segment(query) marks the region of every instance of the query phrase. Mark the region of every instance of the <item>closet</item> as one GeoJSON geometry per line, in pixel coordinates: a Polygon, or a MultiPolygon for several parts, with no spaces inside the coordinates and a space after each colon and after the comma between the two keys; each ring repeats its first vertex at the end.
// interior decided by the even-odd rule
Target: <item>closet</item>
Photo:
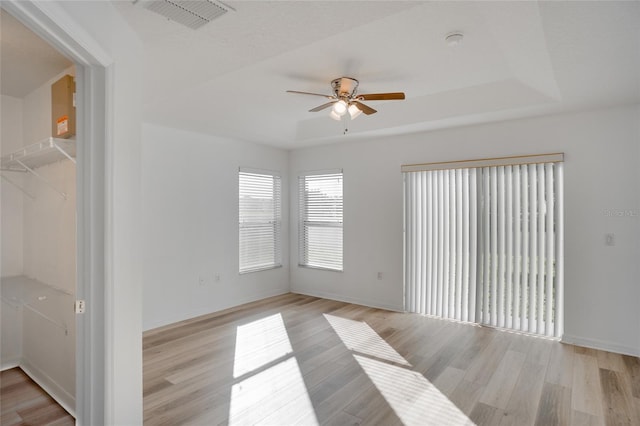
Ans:
{"type": "MultiPolygon", "coordinates": [[[[75,355],[76,351],[76,178],[74,122],[70,113],[59,115],[57,111],[55,85],[62,80],[64,85],[73,85],[74,65],[65,59],[56,58],[55,66],[50,66],[50,75],[34,87],[11,92],[23,81],[8,69],[10,76],[15,79],[12,87],[3,78],[1,114],[1,216],[2,254],[0,268],[1,324],[1,349],[0,358],[2,370],[19,367],[68,411],[74,416],[76,375],[75,355]]],[[[2,13],[3,34],[3,50],[8,37],[5,28],[29,31],[2,13]]],[[[27,51],[31,35],[18,34],[24,45],[20,48],[27,51]]],[[[2,73],[7,64],[3,56],[2,73]]],[[[30,76],[25,69],[25,79],[30,76]]]]}

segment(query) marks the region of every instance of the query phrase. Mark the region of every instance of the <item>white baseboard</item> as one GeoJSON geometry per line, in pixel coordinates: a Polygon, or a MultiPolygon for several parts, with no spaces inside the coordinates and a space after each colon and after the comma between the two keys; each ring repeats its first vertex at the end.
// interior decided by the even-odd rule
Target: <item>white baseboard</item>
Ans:
{"type": "Polygon", "coordinates": [[[291,293],[299,294],[332,300],[360,305],[375,308],[398,312],[404,312],[403,307],[399,307],[395,305],[362,299],[356,298],[320,291],[304,291],[292,288],[291,293]]]}
{"type": "Polygon", "coordinates": [[[20,362],[19,367],[35,382],[42,388],[71,415],[75,418],[75,396],[71,395],[61,387],[52,379],[46,374],[32,365],[26,360],[23,358],[20,362]]]}
{"type": "Polygon", "coordinates": [[[143,333],[151,330],[202,316],[211,314],[248,303],[257,301],[271,297],[289,293],[289,288],[282,288],[256,294],[252,297],[244,298],[227,305],[216,307],[213,311],[209,308],[203,308],[186,312],[168,317],[151,321],[148,323],[143,323],[143,333]]]}
{"type": "Polygon", "coordinates": [[[3,359],[1,364],[0,367],[0,371],[3,371],[17,367],[19,367],[20,363],[20,359],[18,358],[11,358],[13,359],[5,360],[3,359]]]}
{"type": "Polygon", "coordinates": [[[561,340],[562,342],[590,348],[632,356],[640,357],[640,348],[635,348],[624,345],[621,345],[613,342],[601,340],[581,337],[568,334],[564,334],[561,340]]]}

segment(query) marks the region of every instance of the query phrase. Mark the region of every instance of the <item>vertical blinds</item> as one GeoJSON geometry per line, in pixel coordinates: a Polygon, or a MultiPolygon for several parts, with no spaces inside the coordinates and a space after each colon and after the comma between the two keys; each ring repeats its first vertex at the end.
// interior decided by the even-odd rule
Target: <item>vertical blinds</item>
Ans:
{"type": "Polygon", "coordinates": [[[299,239],[299,265],[304,266],[342,271],[343,267],[343,176],[341,171],[318,174],[310,174],[299,177],[299,216],[300,220],[299,239]]]}
{"type": "Polygon", "coordinates": [[[562,264],[562,162],[539,163],[444,169],[405,172],[405,301],[407,310],[436,316],[559,337],[562,333],[562,264]]]}
{"type": "Polygon", "coordinates": [[[239,272],[244,273],[281,266],[281,177],[274,173],[240,168],[239,174],[239,272]]]}

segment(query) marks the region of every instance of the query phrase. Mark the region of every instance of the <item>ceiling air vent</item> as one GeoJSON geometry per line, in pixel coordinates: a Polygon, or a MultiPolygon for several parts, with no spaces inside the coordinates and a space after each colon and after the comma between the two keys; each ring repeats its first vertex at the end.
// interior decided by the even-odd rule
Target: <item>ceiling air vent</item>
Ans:
{"type": "Polygon", "coordinates": [[[171,20],[193,29],[197,29],[211,21],[227,13],[231,8],[219,2],[215,2],[210,0],[135,0],[133,4],[138,4],[147,9],[157,13],[171,20]]]}

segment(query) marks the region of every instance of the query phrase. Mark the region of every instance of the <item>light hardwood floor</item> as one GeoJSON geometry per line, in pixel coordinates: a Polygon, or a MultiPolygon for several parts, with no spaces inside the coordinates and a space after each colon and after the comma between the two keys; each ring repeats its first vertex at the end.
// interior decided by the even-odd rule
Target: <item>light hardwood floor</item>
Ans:
{"type": "Polygon", "coordinates": [[[487,328],[370,308],[294,294],[287,294],[147,332],[144,336],[144,425],[293,424],[353,425],[448,424],[511,425],[640,425],[640,359],[487,328]]]}
{"type": "Polygon", "coordinates": [[[31,425],[46,426],[70,426],[75,425],[75,419],[33,381],[18,367],[0,372],[0,408],[1,412],[0,425],[5,426],[31,425]]]}

